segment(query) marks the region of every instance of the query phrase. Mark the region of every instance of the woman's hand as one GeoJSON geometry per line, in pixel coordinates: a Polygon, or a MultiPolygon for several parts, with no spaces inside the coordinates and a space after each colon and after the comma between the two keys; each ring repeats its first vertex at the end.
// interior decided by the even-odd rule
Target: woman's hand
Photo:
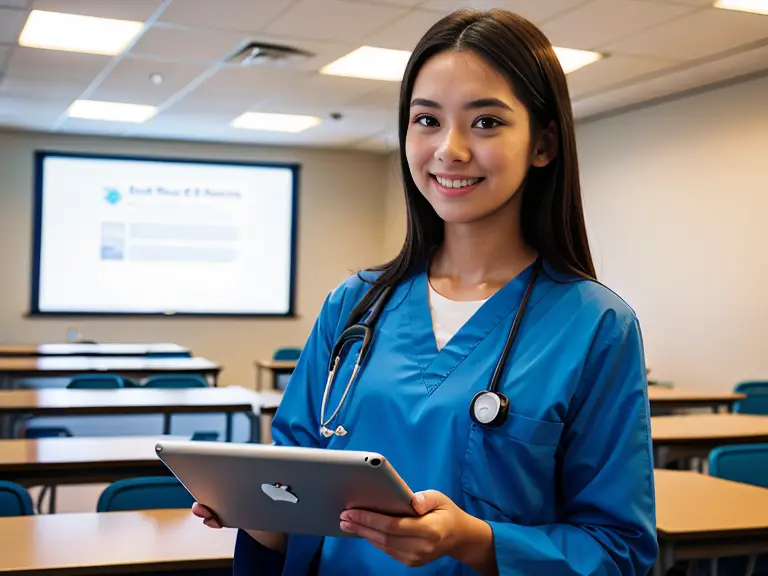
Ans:
{"type": "MultiPolygon", "coordinates": [[[[284,533],[278,532],[251,530],[245,530],[252,538],[264,546],[278,552],[284,552],[286,547],[286,538],[284,533]]],[[[195,502],[192,508],[192,513],[196,516],[203,519],[203,524],[211,528],[220,529],[221,525],[213,512],[209,509],[195,502]]]]}
{"type": "Polygon", "coordinates": [[[410,567],[421,566],[443,556],[449,556],[472,567],[476,571],[485,574],[496,574],[497,570],[492,531],[487,523],[464,512],[445,495],[431,490],[415,494],[411,503],[419,517],[394,517],[363,510],[347,510],[341,514],[341,529],[365,539],[395,559],[410,567]]]}

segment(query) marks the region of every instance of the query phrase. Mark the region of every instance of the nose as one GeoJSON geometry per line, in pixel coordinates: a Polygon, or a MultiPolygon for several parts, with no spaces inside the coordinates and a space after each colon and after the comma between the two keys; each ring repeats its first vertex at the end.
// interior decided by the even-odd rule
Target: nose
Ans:
{"type": "Polygon", "coordinates": [[[471,158],[471,153],[465,136],[459,131],[455,129],[448,129],[436,150],[434,156],[436,160],[448,164],[455,162],[467,163],[471,158]]]}

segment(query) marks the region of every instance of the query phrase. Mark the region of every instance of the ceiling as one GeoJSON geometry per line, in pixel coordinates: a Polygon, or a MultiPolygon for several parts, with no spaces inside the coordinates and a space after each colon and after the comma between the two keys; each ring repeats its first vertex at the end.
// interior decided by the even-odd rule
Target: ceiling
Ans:
{"type": "Polygon", "coordinates": [[[711,0],[151,0],[0,0],[0,127],[39,131],[188,140],[353,148],[385,152],[396,147],[396,112],[399,83],[324,76],[317,69],[364,44],[410,51],[423,32],[442,15],[464,6],[509,8],[538,24],[555,45],[602,51],[609,57],[568,75],[575,114],[578,119],[768,68],[768,17],[711,8],[711,0]],[[146,22],[142,35],[120,55],[112,57],[18,47],[17,39],[31,8],[43,10],[146,22]],[[67,118],[66,110],[76,98],[159,105],[159,114],[142,125],[67,118]],[[249,39],[286,44],[312,52],[315,56],[287,66],[267,64],[245,68],[223,62],[224,57],[249,39]],[[229,121],[247,111],[279,112],[322,116],[321,125],[297,134],[250,131],[232,128],[229,121]],[[165,79],[157,86],[148,79],[157,72],[165,79]],[[341,120],[330,119],[331,113],[342,113],[341,120]]]}

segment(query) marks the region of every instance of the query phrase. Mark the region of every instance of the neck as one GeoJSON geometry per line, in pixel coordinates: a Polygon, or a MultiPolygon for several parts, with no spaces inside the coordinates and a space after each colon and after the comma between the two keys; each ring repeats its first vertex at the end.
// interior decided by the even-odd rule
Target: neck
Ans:
{"type": "Polygon", "coordinates": [[[536,251],[525,242],[519,223],[519,211],[514,211],[514,217],[510,217],[509,211],[503,209],[481,220],[469,223],[446,223],[443,243],[435,254],[431,264],[430,276],[448,281],[456,288],[465,288],[486,286],[499,288],[517,276],[534,261],[537,255],[536,251]]]}

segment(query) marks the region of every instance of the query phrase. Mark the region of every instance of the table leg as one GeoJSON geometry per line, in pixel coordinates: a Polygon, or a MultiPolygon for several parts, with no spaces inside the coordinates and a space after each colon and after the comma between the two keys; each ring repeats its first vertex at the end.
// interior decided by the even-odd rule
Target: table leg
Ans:
{"type": "Polygon", "coordinates": [[[228,442],[232,442],[233,432],[233,417],[234,415],[231,411],[226,414],[226,418],[225,441],[228,442]]]}
{"type": "Polygon", "coordinates": [[[171,432],[171,414],[169,413],[164,413],[163,416],[163,434],[168,436],[171,432]]]}
{"type": "Polygon", "coordinates": [[[262,370],[261,368],[258,364],[256,367],[256,391],[258,392],[262,391],[262,370]]]}
{"type": "Polygon", "coordinates": [[[261,443],[261,415],[253,412],[244,413],[249,420],[250,428],[250,432],[249,443],[261,443]]]}
{"type": "Polygon", "coordinates": [[[49,494],[49,514],[54,514],[56,506],[56,485],[50,487],[49,494]]]}

